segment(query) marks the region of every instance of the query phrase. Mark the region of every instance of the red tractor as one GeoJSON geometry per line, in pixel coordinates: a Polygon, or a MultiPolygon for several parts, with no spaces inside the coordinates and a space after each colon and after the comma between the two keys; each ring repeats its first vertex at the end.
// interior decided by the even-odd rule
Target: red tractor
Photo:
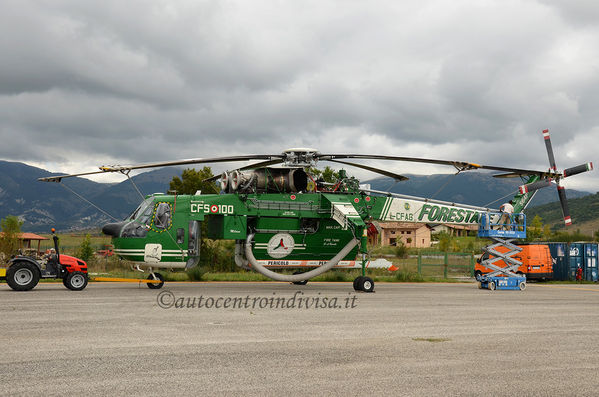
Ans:
{"type": "Polygon", "coordinates": [[[33,289],[38,283],[40,278],[57,279],[62,279],[64,286],[70,290],[79,291],[84,289],[88,283],[88,269],[87,264],[83,261],[74,257],[59,254],[58,243],[58,237],[54,234],[56,229],[52,229],[54,245],[54,252],[44,255],[41,260],[28,256],[18,255],[10,260],[6,273],[6,279],[7,283],[13,290],[22,291],[27,291],[33,289]]]}

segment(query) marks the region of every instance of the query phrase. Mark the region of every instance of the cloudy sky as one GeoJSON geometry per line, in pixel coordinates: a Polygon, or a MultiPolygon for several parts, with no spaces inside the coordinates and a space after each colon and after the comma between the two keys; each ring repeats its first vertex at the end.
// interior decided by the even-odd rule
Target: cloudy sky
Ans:
{"type": "MultiPolygon", "coordinates": [[[[4,0],[0,5],[0,159],[19,161],[58,172],[83,172],[104,164],[121,164],[250,153],[279,153],[287,147],[316,147],[322,152],[385,154],[469,161],[492,165],[539,169],[548,168],[541,130],[549,127],[559,169],[598,159],[599,135],[599,4],[594,0],[555,1],[471,0],[359,1],[104,1],[98,2],[4,0]]],[[[403,163],[375,164],[402,173],[452,172],[448,169],[403,163]]],[[[567,187],[599,192],[599,174],[592,172],[572,178],[567,187]]]]}

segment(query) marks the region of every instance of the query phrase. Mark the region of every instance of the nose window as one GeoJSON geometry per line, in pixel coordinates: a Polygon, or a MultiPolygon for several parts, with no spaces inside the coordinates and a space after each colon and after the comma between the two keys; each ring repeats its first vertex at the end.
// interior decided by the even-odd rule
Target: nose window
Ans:
{"type": "Polygon", "coordinates": [[[171,221],[171,209],[169,203],[159,203],[156,208],[155,212],[154,221],[154,227],[157,229],[166,229],[170,227],[171,221]]]}

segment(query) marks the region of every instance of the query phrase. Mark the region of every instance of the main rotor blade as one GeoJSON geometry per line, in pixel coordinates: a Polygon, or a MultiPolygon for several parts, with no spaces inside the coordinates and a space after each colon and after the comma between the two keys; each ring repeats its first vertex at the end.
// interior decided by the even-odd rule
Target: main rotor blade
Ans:
{"type": "Polygon", "coordinates": [[[100,174],[105,172],[103,171],[90,171],[92,172],[88,172],[73,174],[62,175],[46,177],[38,178],[38,181],[49,182],[61,182],[62,178],[76,177],[89,175],[100,174]]]}
{"type": "Polygon", "coordinates": [[[566,196],[565,192],[565,188],[558,183],[557,189],[564,218],[564,221],[566,226],[570,226],[572,223],[570,215],[566,196]]]}
{"type": "Polygon", "coordinates": [[[141,164],[140,165],[124,166],[117,165],[113,166],[101,166],[99,171],[63,175],[52,177],[39,178],[38,180],[48,182],[52,181],[55,182],[59,181],[64,178],[88,175],[100,174],[110,172],[120,172],[125,173],[132,170],[153,168],[173,166],[199,164],[212,163],[257,160],[271,160],[275,159],[279,160],[284,157],[281,155],[244,155],[240,156],[236,156],[209,158],[201,158],[164,162],[141,164]]]}
{"type": "MultiPolygon", "coordinates": [[[[276,159],[274,160],[269,160],[257,163],[252,164],[236,169],[236,170],[240,171],[265,167],[282,163],[285,160],[281,159],[276,159]]],[[[221,178],[222,174],[220,175],[216,175],[210,178],[203,180],[203,182],[211,181],[215,181],[221,178]]]]}
{"type": "Polygon", "coordinates": [[[410,178],[385,170],[360,164],[336,160],[329,159],[328,161],[347,165],[367,170],[376,173],[389,177],[399,181],[404,181],[410,178]]]}
{"type": "Polygon", "coordinates": [[[491,176],[495,177],[493,178],[516,178],[521,176],[521,174],[517,173],[510,172],[510,173],[495,174],[491,176]]]}
{"type": "Polygon", "coordinates": [[[546,129],[542,131],[548,155],[549,162],[551,170],[556,171],[557,171],[557,169],[555,161],[550,138],[549,130],[547,129],[546,129]]]}
{"type": "Polygon", "coordinates": [[[537,175],[543,178],[549,178],[556,179],[562,176],[556,172],[552,172],[522,169],[484,165],[469,162],[419,158],[411,157],[392,156],[382,155],[339,154],[318,154],[318,161],[324,161],[338,159],[370,159],[379,160],[400,161],[424,163],[444,165],[450,165],[461,171],[476,169],[485,169],[505,172],[517,175],[537,175]]]}
{"type": "Polygon", "coordinates": [[[130,166],[101,166],[101,170],[108,172],[116,172],[140,169],[184,165],[227,162],[257,160],[269,160],[282,158],[282,155],[242,155],[240,156],[219,157],[213,158],[202,158],[173,161],[166,162],[152,163],[130,166]]]}

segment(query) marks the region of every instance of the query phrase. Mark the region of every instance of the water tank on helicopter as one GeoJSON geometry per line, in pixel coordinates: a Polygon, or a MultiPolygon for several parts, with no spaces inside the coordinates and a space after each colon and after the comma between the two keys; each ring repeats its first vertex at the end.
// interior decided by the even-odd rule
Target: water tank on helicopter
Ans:
{"type": "Polygon", "coordinates": [[[240,171],[224,172],[221,177],[221,188],[230,192],[234,192],[249,193],[253,192],[260,193],[292,193],[304,191],[308,188],[308,174],[301,168],[260,168],[250,171],[240,171]]]}

